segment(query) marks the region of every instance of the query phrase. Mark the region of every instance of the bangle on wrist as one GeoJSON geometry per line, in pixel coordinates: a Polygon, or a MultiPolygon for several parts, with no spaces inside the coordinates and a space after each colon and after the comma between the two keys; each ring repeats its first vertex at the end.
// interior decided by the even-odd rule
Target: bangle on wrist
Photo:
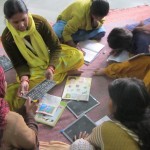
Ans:
{"type": "Polygon", "coordinates": [[[21,83],[24,81],[28,82],[29,84],[29,79],[23,79],[22,78],[21,83]]]}
{"type": "Polygon", "coordinates": [[[51,66],[50,66],[46,69],[50,69],[54,75],[54,71],[55,71],[53,67],[51,66]]]}

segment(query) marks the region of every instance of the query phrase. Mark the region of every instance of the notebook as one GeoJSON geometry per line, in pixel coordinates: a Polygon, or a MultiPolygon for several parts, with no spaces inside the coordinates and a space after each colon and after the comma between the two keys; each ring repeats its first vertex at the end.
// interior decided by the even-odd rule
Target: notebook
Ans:
{"type": "Polygon", "coordinates": [[[85,130],[89,135],[92,131],[92,129],[96,127],[95,123],[88,117],[85,115],[82,116],[78,119],[72,123],[67,127],[63,130],[61,131],[67,139],[69,139],[72,143],[74,139],[75,134],[77,136],[79,136],[80,132],[84,132],[85,130]]]}
{"type": "Polygon", "coordinates": [[[12,62],[9,60],[11,59],[9,59],[4,55],[2,56],[0,56],[0,64],[3,68],[5,72],[13,68],[12,62]]]}
{"type": "Polygon", "coordinates": [[[38,108],[36,112],[39,113],[46,114],[47,115],[54,116],[55,113],[57,109],[60,104],[61,100],[61,97],[51,95],[46,93],[42,98],[39,104],[38,108]]]}
{"type": "Polygon", "coordinates": [[[47,115],[38,113],[35,115],[35,120],[40,123],[41,123],[54,127],[60,118],[65,109],[66,105],[67,105],[66,102],[61,101],[60,104],[57,109],[55,113],[54,112],[54,116],[47,115]]]}
{"type": "Polygon", "coordinates": [[[85,40],[87,41],[82,41],[78,43],[78,46],[85,52],[85,56],[84,57],[85,63],[87,63],[87,64],[91,62],[95,59],[98,54],[102,49],[104,46],[104,45],[94,40],[85,40]]]}
{"type": "Polygon", "coordinates": [[[62,99],[73,100],[84,101],[88,101],[89,97],[91,84],[92,78],[81,77],[73,76],[68,76],[65,87],[63,92],[62,99]]]}
{"type": "Polygon", "coordinates": [[[51,89],[56,85],[56,82],[51,80],[44,80],[44,81],[40,83],[33,88],[26,94],[22,96],[23,98],[27,99],[29,96],[31,99],[32,100],[36,100],[40,99],[51,89]]]}
{"type": "Polygon", "coordinates": [[[89,97],[89,100],[87,101],[71,101],[67,103],[67,108],[78,118],[82,115],[86,113],[95,107],[100,104],[91,94],[89,97]]]}
{"type": "Polygon", "coordinates": [[[108,62],[112,61],[113,62],[122,62],[134,59],[141,56],[150,56],[150,53],[142,53],[135,55],[131,57],[128,56],[130,55],[129,52],[125,51],[123,51],[118,55],[116,56],[110,55],[107,59],[108,62]]]}

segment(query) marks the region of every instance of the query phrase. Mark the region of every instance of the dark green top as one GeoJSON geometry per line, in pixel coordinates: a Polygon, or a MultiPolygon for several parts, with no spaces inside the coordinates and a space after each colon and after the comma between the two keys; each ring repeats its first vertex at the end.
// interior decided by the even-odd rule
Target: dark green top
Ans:
{"type": "MultiPolygon", "coordinates": [[[[47,20],[42,17],[37,15],[33,15],[33,19],[35,23],[36,28],[39,33],[43,39],[48,48],[50,56],[50,65],[52,65],[55,67],[58,62],[61,50],[61,46],[59,41],[57,37],[53,31],[51,26],[50,25],[47,21],[47,20]]],[[[6,26],[5,30],[4,30],[1,38],[3,46],[7,54],[12,62],[17,73],[19,77],[26,75],[30,76],[29,66],[28,66],[27,62],[22,55],[19,50],[15,42],[11,33],[7,27],[6,26]]],[[[30,38],[28,37],[26,37],[24,38],[30,42],[30,38]]]]}

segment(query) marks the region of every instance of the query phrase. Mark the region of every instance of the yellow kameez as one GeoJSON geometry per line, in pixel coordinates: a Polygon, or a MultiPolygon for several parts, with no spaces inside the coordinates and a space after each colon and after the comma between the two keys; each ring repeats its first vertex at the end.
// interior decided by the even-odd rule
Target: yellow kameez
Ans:
{"type": "MultiPolygon", "coordinates": [[[[66,45],[62,45],[62,49],[60,58],[59,59],[59,63],[56,67],[56,69],[54,75],[54,81],[58,82],[56,83],[58,84],[62,82],[66,76],[68,71],[77,69],[83,65],[84,61],[82,52],[78,50],[77,49],[66,45]]],[[[18,109],[24,104],[25,100],[21,98],[17,97],[17,92],[20,84],[21,83],[17,82],[9,85],[8,86],[7,92],[5,98],[8,102],[10,107],[10,110],[16,111],[18,109]]],[[[40,70],[40,74],[38,76],[36,72],[37,77],[33,75],[33,76],[30,77],[30,81],[29,84],[30,90],[32,88],[36,85],[41,82],[45,79],[45,70],[40,70]]]]}
{"type": "Polygon", "coordinates": [[[149,91],[150,91],[150,56],[140,56],[136,58],[131,60],[120,63],[114,63],[105,68],[105,74],[110,77],[112,78],[129,77],[135,77],[144,81],[145,84],[149,91]]]}
{"type": "MultiPolygon", "coordinates": [[[[18,49],[27,62],[28,65],[30,70],[30,81],[29,86],[30,90],[32,88],[45,79],[45,72],[49,65],[50,61],[50,59],[47,45],[45,43],[42,37],[36,29],[35,24],[35,23],[31,14],[28,14],[29,18],[29,29],[27,30],[22,32],[17,30],[7,21],[7,26],[12,35],[15,42],[18,48],[18,49]],[[31,42],[32,43],[30,43],[23,38],[27,36],[30,36],[31,42]]],[[[54,81],[58,84],[62,82],[66,76],[68,71],[71,70],[75,70],[82,66],[84,62],[83,53],[77,49],[69,46],[67,45],[63,45],[62,43],[61,48],[62,48],[59,57],[56,61],[57,61],[55,68],[54,77],[54,81]]],[[[5,98],[8,102],[10,107],[10,110],[16,111],[17,110],[24,104],[25,100],[21,98],[17,97],[17,92],[20,85],[19,79],[17,76],[17,82],[9,85],[8,88],[5,98]]]]}

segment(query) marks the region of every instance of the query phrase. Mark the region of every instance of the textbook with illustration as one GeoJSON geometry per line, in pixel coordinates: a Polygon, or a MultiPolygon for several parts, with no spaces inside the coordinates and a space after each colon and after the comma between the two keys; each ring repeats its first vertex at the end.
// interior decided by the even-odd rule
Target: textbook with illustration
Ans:
{"type": "Polygon", "coordinates": [[[36,112],[39,113],[40,113],[52,116],[54,115],[57,109],[60,104],[61,100],[61,97],[54,96],[49,94],[45,94],[42,98],[39,104],[38,108],[36,112]]]}
{"type": "Polygon", "coordinates": [[[78,43],[78,46],[85,52],[85,56],[84,57],[85,63],[89,63],[93,61],[98,54],[102,49],[104,46],[104,45],[94,40],[85,40],[87,41],[82,41],[78,43]]]}
{"type": "Polygon", "coordinates": [[[54,127],[60,118],[65,109],[66,105],[67,105],[66,102],[61,101],[60,104],[57,109],[55,113],[54,112],[54,116],[47,115],[39,113],[38,112],[35,116],[35,120],[40,123],[41,123],[54,127]]]}
{"type": "Polygon", "coordinates": [[[83,101],[88,101],[89,99],[90,90],[92,78],[81,77],[73,76],[69,76],[67,79],[66,83],[62,97],[62,99],[74,100],[83,101]]]}
{"type": "Polygon", "coordinates": [[[141,53],[130,57],[130,53],[126,51],[122,51],[119,55],[115,56],[114,55],[110,55],[107,59],[107,61],[120,62],[122,62],[134,59],[140,56],[150,56],[150,53],[141,53]]]}

